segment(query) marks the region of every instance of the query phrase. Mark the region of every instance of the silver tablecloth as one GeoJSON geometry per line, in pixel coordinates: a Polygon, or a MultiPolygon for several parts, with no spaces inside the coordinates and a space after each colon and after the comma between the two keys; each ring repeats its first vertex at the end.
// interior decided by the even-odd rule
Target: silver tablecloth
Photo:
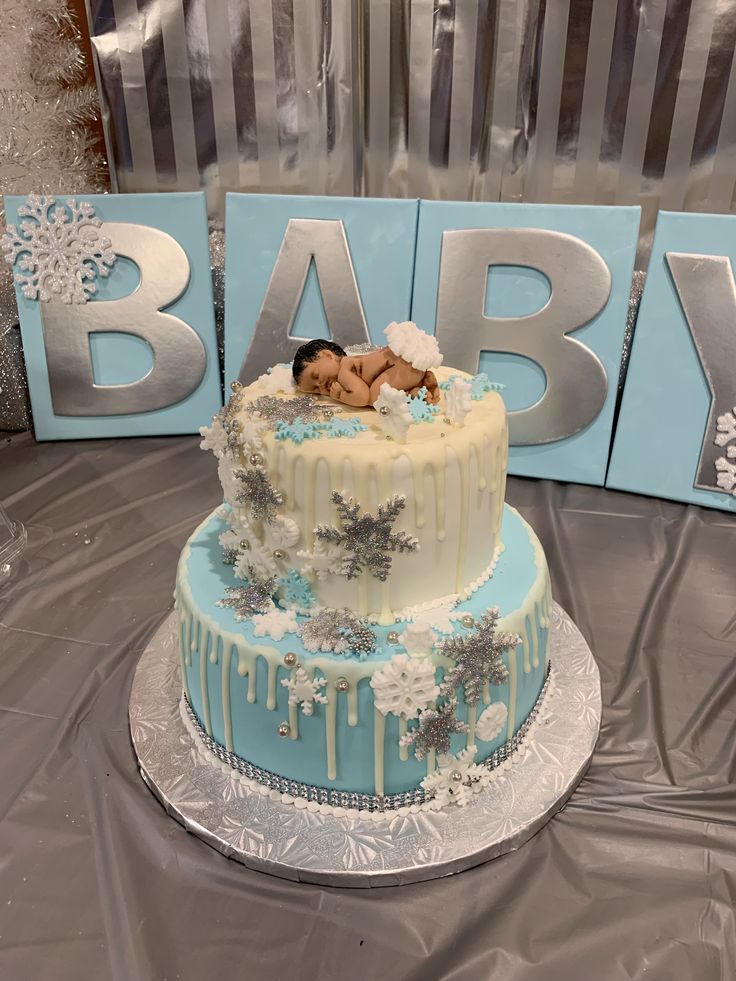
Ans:
{"type": "Polygon", "coordinates": [[[600,665],[603,695],[602,733],[588,774],[564,810],[521,850],[449,879],[395,888],[360,891],[291,883],[250,870],[219,855],[169,818],[138,777],[127,725],[128,694],[138,657],[170,608],[177,554],[194,525],[218,502],[218,485],[211,458],[198,450],[196,437],[36,445],[27,434],[0,441],[0,500],[29,530],[26,568],[0,595],[0,974],[7,981],[126,981],[272,979],[451,981],[568,981],[572,978],[721,981],[736,976],[736,700],[736,521],[731,515],[591,488],[511,478],[507,497],[534,526],[548,553],[556,598],[580,626],[600,665]]]}

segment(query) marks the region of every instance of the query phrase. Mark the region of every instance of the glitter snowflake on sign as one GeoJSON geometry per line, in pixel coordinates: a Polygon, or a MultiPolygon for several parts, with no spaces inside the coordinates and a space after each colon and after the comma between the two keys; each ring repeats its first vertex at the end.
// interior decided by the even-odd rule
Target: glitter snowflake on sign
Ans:
{"type": "Polygon", "coordinates": [[[339,514],[340,527],[320,525],[315,530],[316,537],[325,542],[341,546],[344,552],[340,572],[349,580],[355,578],[364,570],[384,582],[391,572],[392,559],[390,553],[399,552],[412,552],[418,550],[418,541],[404,532],[392,532],[392,526],[405,506],[405,497],[396,495],[378,508],[378,515],[360,514],[361,506],[335,490],[330,497],[339,514]]]}
{"type": "Polygon", "coordinates": [[[100,235],[101,220],[95,217],[94,209],[88,202],[66,199],[65,206],[54,207],[57,199],[32,193],[18,209],[18,216],[28,219],[20,223],[20,231],[13,225],[8,226],[1,240],[6,263],[21,270],[14,277],[26,298],[46,302],[56,295],[66,304],[84,304],[97,292],[96,277],[107,277],[116,259],[109,239],[100,235]]]}
{"type": "Polygon", "coordinates": [[[301,637],[305,648],[312,653],[320,651],[341,654],[354,654],[361,660],[376,649],[376,636],[367,624],[346,609],[335,610],[327,609],[321,611],[301,626],[301,637]]]}
{"type": "Polygon", "coordinates": [[[422,387],[417,394],[417,396],[409,399],[408,406],[410,414],[414,423],[431,422],[435,416],[441,411],[439,405],[431,405],[424,400],[427,393],[427,387],[422,387]]]}
{"type": "Polygon", "coordinates": [[[468,726],[456,717],[457,699],[449,698],[439,708],[428,708],[421,712],[417,726],[401,738],[401,746],[413,746],[415,757],[421,760],[432,750],[440,754],[447,754],[450,750],[450,743],[452,735],[456,733],[464,733],[468,731],[468,726]]]}
{"type": "Polygon", "coordinates": [[[327,679],[323,677],[311,679],[303,667],[297,666],[291,678],[281,680],[281,684],[288,689],[289,693],[288,701],[290,705],[300,705],[304,715],[312,717],[315,703],[328,704],[328,697],[320,690],[327,685],[327,679]]]}
{"type": "Polygon", "coordinates": [[[315,422],[306,422],[301,417],[297,417],[293,422],[288,422],[278,421],[276,428],[275,439],[282,441],[289,440],[298,445],[307,440],[320,438],[322,434],[320,424],[315,422]]]}
{"type": "Polygon", "coordinates": [[[231,608],[234,612],[234,619],[239,622],[250,619],[254,614],[267,613],[273,606],[272,597],[276,588],[276,579],[254,579],[243,586],[231,587],[226,588],[227,597],[218,601],[217,605],[222,608],[231,608]]]}
{"type": "Polygon", "coordinates": [[[726,457],[716,458],[715,467],[717,474],[717,487],[736,496],[736,464],[729,462],[731,460],[736,460],[736,445],[726,445],[736,440],[736,406],[732,412],[727,412],[717,418],[717,433],[714,439],[715,445],[722,447],[726,446],[726,457]]]}
{"type": "Polygon", "coordinates": [[[445,641],[440,650],[442,654],[455,662],[454,666],[446,671],[443,683],[443,693],[450,693],[459,685],[464,685],[466,705],[475,705],[480,701],[485,683],[501,684],[508,678],[508,670],[502,658],[503,654],[517,646],[522,640],[517,634],[497,633],[496,629],[500,611],[494,609],[484,613],[473,632],[465,635],[455,635],[445,641]]]}
{"type": "Polygon", "coordinates": [[[284,605],[301,609],[308,609],[315,605],[316,600],[310,584],[306,579],[295,570],[290,570],[286,576],[279,580],[278,586],[280,598],[284,605]]]}
{"type": "Polygon", "coordinates": [[[321,428],[324,435],[329,438],[352,438],[362,431],[366,431],[368,427],[362,424],[358,417],[340,418],[334,417],[327,423],[322,424],[321,428]]]}
{"type": "Polygon", "coordinates": [[[318,539],[311,551],[301,550],[296,553],[298,558],[305,560],[302,571],[305,576],[313,577],[320,581],[324,581],[331,575],[340,571],[343,555],[343,551],[341,545],[331,544],[318,539]]]}
{"type": "Polygon", "coordinates": [[[234,475],[241,483],[241,488],[236,497],[236,501],[240,504],[248,505],[254,520],[272,521],[276,513],[276,508],[283,504],[283,497],[273,486],[265,469],[261,465],[248,470],[240,469],[236,471],[234,475]]]}
{"type": "Polygon", "coordinates": [[[296,618],[296,613],[292,610],[281,610],[274,608],[263,614],[255,614],[252,618],[254,636],[267,636],[279,642],[288,633],[294,634],[298,632],[298,626],[296,618]]]}
{"type": "Polygon", "coordinates": [[[508,712],[507,706],[500,701],[490,705],[482,712],[477,721],[475,732],[477,737],[484,741],[491,741],[497,737],[505,727],[507,722],[508,712]]]}
{"type": "Polygon", "coordinates": [[[257,413],[273,427],[279,422],[292,423],[299,417],[305,422],[319,420],[321,416],[318,400],[314,396],[306,395],[301,395],[291,398],[279,398],[273,395],[262,395],[248,404],[248,411],[257,413]]]}
{"type": "Polygon", "coordinates": [[[430,661],[410,658],[402,653],[392,657],[382,669],[374,673],[369,682],[374,692],[375,708],[385,716],[389,713],[409,719],[416,718],[419,713],[435,701],[441,691],[435,682],[435,667],[430,661]]]}
{"type": "Polygon", "coordinates": [[[470,746],[453,755],[442,754],[437,761],[437,769],[422,779],[421,786],[437,808],[453,803],[459,806],[464,806],[471,800],[473,795],[481,790],[490,781],[490,773],[486,768],[475,763],[476,747],[470,746]]]}
{"type": "Polygon", "coordinates": [[[377,421],[381,429],[389,436],[398,442],[404,442],[409,428],[413,421],[406,393],[391,386],[385,382],[381,385],[379,396],[373,404],[377,414],[377,421]]]}
{"type": "Polygon", "coordinates": [[[445,393],[447,418],[453,425],[460,426],[464,424],[465,418],[472,408],[472,386],[470,382],[457,376],[452,382],[445,393]]]}

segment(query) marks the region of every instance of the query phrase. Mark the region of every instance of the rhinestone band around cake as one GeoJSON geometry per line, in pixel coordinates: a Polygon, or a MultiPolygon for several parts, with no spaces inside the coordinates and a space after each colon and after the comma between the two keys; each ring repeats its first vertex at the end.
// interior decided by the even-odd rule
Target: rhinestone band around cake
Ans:
{"type": "MultiPolygon", "coordinates": [[[[429,799],[422,787],[405,793],[389,795],[377,795],[328,789],[282,777],[258,766],[229,751],[206,733],[185,694],[181,694],[187,720],[204,747],[221,761],[248,779],[271,790],[322,805],[373,812],[381,812],[423,804],[429,799]]],[[[529,715],[514,736],[479,764],[492,771],[510,759],[520,746],[539,715],[546,694],[550,685],[551,665],[548,665],[547,673],[543,687],[529,715]]]]}

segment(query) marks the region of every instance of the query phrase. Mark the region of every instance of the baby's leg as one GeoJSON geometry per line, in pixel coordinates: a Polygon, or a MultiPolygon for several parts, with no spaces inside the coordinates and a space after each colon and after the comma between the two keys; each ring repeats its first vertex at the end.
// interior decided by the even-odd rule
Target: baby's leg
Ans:
{"type": "Polygon", "coordinates": [[[427,389],[426,401],[430,404],[435,404],[439,403],[440,397],[440,391],[436,377],[432,371],[427,371],[425,374],[423,383],[427,389]]]}

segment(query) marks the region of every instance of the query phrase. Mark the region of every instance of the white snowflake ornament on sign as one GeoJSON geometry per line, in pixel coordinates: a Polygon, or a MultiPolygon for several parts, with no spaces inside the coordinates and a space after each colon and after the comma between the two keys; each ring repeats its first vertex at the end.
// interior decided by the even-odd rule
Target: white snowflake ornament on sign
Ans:
{"type": "Polygon", "coordinates": [[[2,249],[7,263],[20,269],[14,277],[26,299],[47,302],[56,295],[66,304],[84,304],[98,291],[94,279],[107,276],[116,259],[110,240],[100,234],[101,220],[95,217],[94,208],[87,202],[70,199],[57,207],[55,197],[31,194],[26,199],[26,204],[18,207],[18,215],[30,220],[21,221],[19,231],[15,225],[8,225],[2,237],[2,249]]]}

